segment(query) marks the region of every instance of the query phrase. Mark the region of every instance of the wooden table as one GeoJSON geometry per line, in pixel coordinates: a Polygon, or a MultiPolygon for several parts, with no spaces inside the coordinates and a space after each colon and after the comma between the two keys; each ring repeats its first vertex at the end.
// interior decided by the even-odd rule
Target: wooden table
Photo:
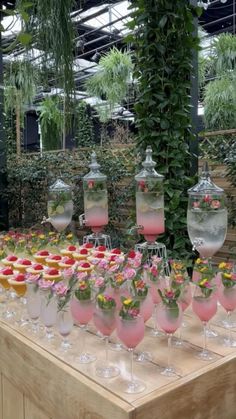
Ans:
{"type": "MultiPolygon", "coordinates": [[[[161,368],[167,363],[167,338],[154,338],[150,336],[150,327],[147,327],[146,337],[138,349],[150,350],[153,355],[153,362],[144,364],[135,363],[135,375],[145,381],[147,388],[142,394],[130,395],[121,392],[122,379],[128,376],[128,354],[124,351],[120,352],[110,351],[109,355],[111,360],[117,363],[121,371],[121,376],[108,380],[95,377],[95,364],[79,365],[74,354],[79,353],[79,330],[75,326],[72,336],[75,352],[63,360],[56,346],[50,346],[34,339],[23,329],[0,320],[0,355],[1,386],[0,397],[0,419],[191,419],[236,419],[236,349],[223,347],[220,338],[208,339],[209,347],[215,354],[214,361],[206,362],[196,359],[195,355],[200,349],[203,339],[200,333],[201,326],[198,320],[190,312],[185,317],[189,326],[183,329],[183,337],[186,341],[183,349],[172,348],[172,361],[181,372],[179,377],[167,378],[160,374],[161,368]]],[[[91,328],[87,338],[88,349],[100,359],[104,356],[104,342],[95,335],[91,328]]],[[[213,322],[214,328],[222,337],[226,332],[224,328],[215,324],[224,313],[220,310],[213,322]]]]}

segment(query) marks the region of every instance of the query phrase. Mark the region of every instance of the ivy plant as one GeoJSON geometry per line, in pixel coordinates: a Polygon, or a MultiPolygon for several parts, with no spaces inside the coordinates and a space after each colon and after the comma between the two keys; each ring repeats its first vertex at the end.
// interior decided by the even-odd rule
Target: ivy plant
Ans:
{"type": "Polygon", "coordinates": [[[189,152],[189,143],[193,138],[191,131],[190,102],[190,75],[192,71],[192,59],[193,49],[198,49],[198,39],[194,34],[193,18],[200,10],[192,6],[185,0],[170,1],[166,0],[132,0],[132,20],[128,25],[134,34],[128,36],[127,42],[132,43],[135,53],[135,64],[134,77],[138,80],[139,86],[138,100],[135,107],[136,115],[136,124],[138,131],[137,143],[140,150],[144,151],[149,144],[153,148],[154,158],[157,162],[157,170],[165,176],[165,199],[166,233],[162,238],[166,245],[173,255],[180,257],[190,250],[190,244],[186,229],[187,189],[192,185],[192,180],[189,176],[191,160],[189,152]]]}

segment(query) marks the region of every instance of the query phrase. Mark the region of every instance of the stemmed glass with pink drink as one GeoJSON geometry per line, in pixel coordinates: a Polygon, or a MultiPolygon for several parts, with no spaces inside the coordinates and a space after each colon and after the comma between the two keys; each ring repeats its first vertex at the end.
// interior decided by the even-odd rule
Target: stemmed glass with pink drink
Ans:
{"type": "Polygon", "coordinates": [[[180,294],[180,289],[178,288],[177,290],[171,289],[159,290],[160,295],[162,300],[162,303],[158,305],[157,311],[157,315],[158,323],[161,329],[167,334],[168,338],[168,358],[167,365],[161,373],[163,375],[170,377],[178,375],[178,373],[174,367],[172,366],[170,361],[171,349],[172,336],[180,326],[182,322],[182,310],[181,306],[178,301],[180,294]]]}
{"type": "Polygon", "coordinates": [[[94,309],[94,300],[92,294],[92,289],[91,284],[89,280],[78,280],[77,286],[70,304],[72,315],[77,325],[79,326],[82,333],[81,336],[81,344],[82,348],[81,353],[77,360],[78,362],[83,364],[90,363],[96,360],[96,356],[95,356],[85,351],[86,345],[86,327],[93,315],[94,309]]]}
{"type": "Polygon", "coordinates": [[[117,334],[119,338],[127,348],[130,353],[131,373],[130,380],[124,382],[123,386],[124,392],[133,394],[134,393],[139,393],[145,390],[146,387],[144,383],[134,378],[133,369],[133,352],[136,346],[141,342],[144,337],[144,331],[145,329],[143,317],[139,313],[139,308],[140,302],[133,300],[130,298],[127,299],[122,297],[122,307],[120,311],[119,316],[117,320],[117,334]]]}
{"type": "MultiPolygon", "coordinates": [[[[139,311],[140,309],[140,316],[143,318],[145,324],[151,317],[154,309],[154,305],[151,294],[149,292],[149,288],[142,278],[142,271],[138,269],[136,276],[132,281],[130,290],[132,297],[136,300],[140,302],[139,311]]],[[[151,353],[147,352],[142,352],[134,359],[139,362],[151,361],[152,357],[151,353]]]]}
{"type": "Polygon", "coordinates": [[[96,374],[103,378],[111,378],[117,376],[120,372],[118,368],[112,365],[108,361],[108,345],[109,337],[115,329],[117,320],[116,303],[114,299],[110,296],[106,294],[98,294],[96,301],[96,307],[93,314],[93,321],[97,329],[105,338],[105,361],[103,362],[100,361],[96,367],[96,374]]]}
{"type": "Polygon", "coordinates": [[[231,317],[231,313],[235,310],[236,306],[236,274],[233,270],[233,265],[229,263],[224,263],[220,263],[222,272],[221,273],[221,281],[220,285],[218,289],[218,298],[220,303],[227,312],[227,321],[229,332],[228,338],[225,338],[224,341],[225,346],[236,347],[236,341],[232,337],[231,328],[232,330],[231,317]]]}
{"type": "MultiPolygon", "coordinates": [[[[171,269],[170,280],[171,288],[176,289],[174,290],[180,289],[180,294],[178,299],[178,303],[180,304],[183,314],[188,307],[191,303],[192,299],[192,293],[187,270],[187,264],[182,261],[173,260],[175,261],[171,261],[171,269]]],[[[180,347],[184,345],[182,338],[182,327],[185,325],[183,321],[179,331],[179,338],[174,341],[174,345],[180,347]]]]}
{"type": "Polygon", "coordinates": [[[153,314],[154,322],[154,327],[151,331],[151,336],[158,337],[163,336],[162,332],[158,331],[157,316],[157,307],[161,302],[161,298],[159,294],[158,289],[164,290],[167,286],[167,283],[164,271],[163,262],[163,258],[155,258],[155,262],[153,259],[151,266],[147,265],[144,266],[144,275],[146,278],[146,282],[149,287],[149,292],[152,298],[154,306],[153,314]]]}
{"type": "Polygon", "coordinates": [[[194,312],[199,318],[203,324],[204,332],[204,345],[203,349],[197,356],[199,359],[208,361],[214,358],[212,353],[208,351],[207,346],[207,337],[206,332],[207,324],[212,317],[216,314],[217,310],[217,299],[215,293],[215,287],[213,283],[207,277],[200,280],[196,285],[192,303],[192,308],[194,312]]]}

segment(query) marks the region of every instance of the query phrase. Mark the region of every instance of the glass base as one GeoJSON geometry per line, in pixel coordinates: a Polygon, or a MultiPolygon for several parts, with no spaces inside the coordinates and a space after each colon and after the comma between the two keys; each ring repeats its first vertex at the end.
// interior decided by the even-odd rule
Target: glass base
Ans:
{"type": "Polygon", "coordinates": [[[197,353],[196,358],[204,361],[209,361],[214,359],[215,357],[213,353],[207,350],[202,350],[201,352],[197,353]]]}
{"type": "Polygon", "coordinates": [[[155,337],[162,337],[165,335],[159,330],[155,329],[151,329],[150,334],[150,336],[155,337]]]}
{"type": "Polygon", "coordinates": [[[206,337],[209,338],[214,338],[218,337],[218,333],[214,330],[209,327],[207,328],[206,329],[206,337]]]}
{"type": "Polygon", "coordinates": [[[224,338],[223,343],[224,346],[229,347],[236,347],[236,342],[233,338],[229,339],[230,338],[224,338]]]}
{"type": "Polygon", "coordinates": [[[150,352],[142,352],[138,354],[134,358],[136,362],[142,363],[147,362],[151,362],[152,360],[152,356],[150,352]]]}
{"type": "Polygon", "coordinates": [[[129,394],[134,394],[143,392],[146,388],[146,386],[142,381],[134,380],[132,381],[127,381],[123,382],[122,387],[122,391],[129,394]]]}
{"type": "Polygon", "coordinates": [[[172,339],[171,345],[174,347],[181,348],[183,348],[185,346],[185,342],[181,339],[180,338],[178,339],[172,339]]]}
{"type": "Polygon", "coordinates": [[[9,320],[14,318],[16,314],[14,311],[6,310],[8,311],[3,312],[2,315],[3,319],[9,320]]]}
{"type": "Polygon", "coordinates": [[[72,344],[68,341],[62,341],[60,346],[59,349],[61,352],[66,352],[72,348],[72,344]]]}
{"type": "Polygon", "coordinates": [[[120,370],[116,367],[113,366],[109,364],[105,365],[106,364],[101,364],[96,367],[96,375],[102,378],[112,378],[117,376],[120,374],[120,370]]]}
{"type": "Polygon", "coordinates": [[[235,321],[233,322],[230,321],[230,323],[226,317],[225,319],[219,320],[218,323],[219,326],[222,326],[228,329],[230,328],[234,328],[236,327],[236,323],[235,321]]]}
{"type": "Polygon", "coordinates": [[[172,366],[168,366],[170,367],[167,367],[161,371],[161,375],[168,377],[176,377],[181,375],[180,372],[179,372],[172,366]]]}
{"type": "Polygon", "coordinates": [[[96,356],[93,355],[88,353],[82,353],[76,360],[78,363],[85,364],[91,363],[97,360],[96,356]]]}
{"type": "Polygon", "coordinates": [[[111,345],[110,343],[109,349],[113,351],[122,351],[124,348],[122,344],[120,343],[112,343],[111,345]]]}

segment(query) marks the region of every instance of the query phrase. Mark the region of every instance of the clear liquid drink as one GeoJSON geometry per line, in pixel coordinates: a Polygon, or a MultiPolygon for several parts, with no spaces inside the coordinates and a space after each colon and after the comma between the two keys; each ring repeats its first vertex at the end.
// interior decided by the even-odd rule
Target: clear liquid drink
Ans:
{"type": "Polygon", "coordinates": [[[154,169],[156,164],[152,159],[152,151],[149,146],[146,151],[146,160],[142,163],[143,169],[139,174],[135,176],[136,184],[136,221],[138,226],[140,226],[139,233],[142,234],[149,243],[155,242],[157,236],[163,233],[165,229],[164,224],[164,203],[163,180],[163,176],[159,175],[154,169]]]}
{"type": "Polygon", "coordinates": [[[199,253],[201,257],[206,258],[212,257],[223,245],[227,232],[227,222],[228,220],[224,191],[212,182],[210,176],[207,163],[206,162],[198,184],[189,190],[189,199],[187,217],[187,225],[189,237],[193,246],[199,253]]]}

